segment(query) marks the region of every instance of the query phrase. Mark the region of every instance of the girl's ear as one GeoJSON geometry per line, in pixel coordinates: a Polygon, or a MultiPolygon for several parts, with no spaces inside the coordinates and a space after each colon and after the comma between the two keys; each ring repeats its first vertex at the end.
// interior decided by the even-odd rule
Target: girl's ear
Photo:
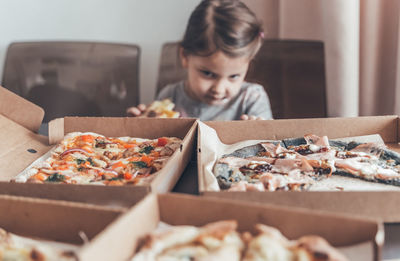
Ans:
{"type": "Polygon", "coordinates": [[[185,56],[184,51],[182,47],[179,47],[179,55],[181,62],[183,68],[187,68],[188,66],[188,61],[187,61],[188,59],[186,55],[185,56]]]}

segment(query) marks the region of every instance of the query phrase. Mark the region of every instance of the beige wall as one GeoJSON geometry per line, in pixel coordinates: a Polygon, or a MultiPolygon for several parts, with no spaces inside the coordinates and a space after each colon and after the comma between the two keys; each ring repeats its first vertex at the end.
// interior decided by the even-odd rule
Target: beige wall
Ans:
{"type": "Polygon", "coordinates": [[[279,34],[279,0],[244,0],[248,7],[253,10],[256,15],[263,23],[264,31],[267,38],[277,38],[279,34]]]}

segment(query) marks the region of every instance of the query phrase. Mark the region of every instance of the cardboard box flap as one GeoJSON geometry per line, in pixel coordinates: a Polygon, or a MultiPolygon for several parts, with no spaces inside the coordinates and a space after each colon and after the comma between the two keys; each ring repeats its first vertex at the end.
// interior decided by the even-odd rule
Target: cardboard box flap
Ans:
{"type": "MultiPolygon", "coordinates": [[[[160,137],[154,129],[152,122],[155,120],[151,118],[132,118],[124,117],[126,118],[110,117],[66,117],[63,119],[55,119],[49,123],[49,139],[52,145],[53,144],[61,140],[65,134],[76,131],[85,132],[96,130],[96,133],[111,137],[116,137],[127,136],[152,139],[160,137]],[[136,127],[140,124],[140,128],[136,127]],[[113,125],[113,129],[109,127],[113,125]],[[64,133],[60,133],[62,129],[64,133]]],[[[177,137],[183,139],[192,126],[195,119],[187,119],[158,119],[158,121],[163,123],[162,126],[157,127],[163,134],[163,136],[177,137]],[[180,128],[176,128],[178,124],[180,128]]]]}
{"type": "Polygon", "coordinates": [[[326,135],[330,138],[334,138],[360,136],[374,134],[379,134],[385,142],[390,143],[398,142],[398,116],[376,116],[372,117],[338,118],[305,119],[285,120],[248,121],[244,124],[242,121],[222,122],[215,121],[205,122],[208,126],[218,130],[218,135],[221,141],[227,144],[231,144],[240,141],[244,139],[248,140],[269,139],[279,140],[285,138],[292,138],[301,137],[306,134],[313,134],[321,136],[326,135]]]}
{"type": "Polygon", "coordinates": [[[150,189],[144,186],[137,186],[133,189],[129,186],[109,186],[106,188],[103,186],[85,185],[55,184],[47,184],[4,182],[0,182],[0,194],[16,195],[26,197],[45,198],[55,200],[61,200],[59,199],[75,202],[80,202],[100,205],[103,206],[114,206],[129,207],[135,204],[142,199],[149,193],[150,189]]]}
{"type": "Polygon", "coordinates": [[[126,209],[120,208],[109,208],[79,203],[74,203],[63,201],[59,201],[0,195],[0,226],[8,231],[24,236],[41,238],[77,244],[82,244],[83,242],[79,235],[80,230],[90,239],[94,237],[126,209]],[[100,216],[102,218],[95,218],[100,216]]]}
{"type": "Polygon", "coordinates": [[[91,244],[83,247],[79,257],[83,260],[129,260],[133,253],[132,249],[136,249],[137,241],[133,235],[138,235],[143,236],[147,234],[149,224],[153,224],[152,228],[154,229],[156,224],[159,222],[159,215],[158,208],[152,207],[157,204],[157,197],[155,194],[151,194],[144,199],[138,204],[124,215],[120,217],[91,241],[91,244]],[[129,247],[121,247],[122,244],[129,247]],[[119,241],[123,239],[123,243],[119,241]]]}
{"type": "Polygon", "coordinates": [[[49,144],[55,144],[63,139],[65,134],[64,133],[64,118],[58,118],[49,122],[48,129],[49,144]]]}
{"type": "Polygon", "coordinates": [[[47,137],[36,134],[14,121],[0,114],[0,181],[8,181],[17,175],[27,167],[40,156],[47,152],[49,149],[47,137]]]}
{"type": "Polygon", "coordinates": [[[0,86],[0,114],[34,132],[38,132],[44,116],[44,110],[40,107],[28,101],[14,93],[0,86]]]}
{"type": "Polygon", "coordinates": [[[382,238],[383,228],[372,220],[364,219],[356,219],[351,217],[318,211],[310,211],[303,209],[294,207],[286,208],[269,204],[251,203],[206,197],[192,197],[194,196],[167,194],[169,195],[159,195],[161,220],[171,225],[186,224],[201,226],[210,222],[226,219],[227,216],[234,217],[239,223],[239,230],[244,231],[254,231],[254,224],[263,223],[277,228],[286,236],[291,239],[295,239],[303,236],[305,231],[309,234],[319,235],[325,238],[334,246],[344,246],[364,242],[379,235],[377,244],[383,243],[382,238]],[[191,213],[190,217],[178,214],[181,209],[190,209],[191,213]],[[260,216],[260,209],[268,209],[271,211],[266,211],[260,216]],[[212,214],[212,218],[208,215],[204,215],[205,211],[212,214]],[[314,224],[320,224],[321,222],[326,226],[317,226],[314,224]],[[335,225],[340,219],[340,226],[335,225]],[[344,234],[348,235],[346,237],[340,236],[344,234]],[[357,227],[353,226],[357,222],[357,227]]]}
{"type": "Polygon", "coordinates": [[[400,214],[398,208],[400,203],[399,198],[399,193],[394,191],[387,191],[365,192],[359,191],[355,192],[347,191],[315,192],[285,192],[281,191],[269,192],[257,192],[253,191],[243,192],[232,192],[222,191],[220,192],[204,192],[203,196],[220,197],[236,200],[245,200],[249,202],[257,202],[271,204],[275,204],[281,206],[296,207],[321,210],[336,213],[343,213],[354,216],[371,218],[389,223],[398,223],[400,219],[400,214]]]}

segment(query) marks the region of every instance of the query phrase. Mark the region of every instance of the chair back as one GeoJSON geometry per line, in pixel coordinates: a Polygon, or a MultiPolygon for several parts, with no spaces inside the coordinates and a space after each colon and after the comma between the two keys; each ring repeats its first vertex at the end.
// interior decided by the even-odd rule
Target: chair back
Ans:
{"type": "Polygon", "coordinates": [[[322,42],[316,41],[274,40],[266,40],[255,58],[250,65],[246,80],[250,82],[256,82],[263,85],[270,98],[272,112],[275,118],[306,118],[327,117],[326,100],[324,46],[322,42]]]}
{"type": "Polygon", "coordinates": [[[40,106],[45,110],[44,123],[55,118],[67,116],[125,116],[126,107],[137,105],[139,101],[138,79],[140,50],[137,45],[91,42],[49,42],[16,42],[9,45],[7,52],[3,76],[2,85],[6,88],[40,106]]]}

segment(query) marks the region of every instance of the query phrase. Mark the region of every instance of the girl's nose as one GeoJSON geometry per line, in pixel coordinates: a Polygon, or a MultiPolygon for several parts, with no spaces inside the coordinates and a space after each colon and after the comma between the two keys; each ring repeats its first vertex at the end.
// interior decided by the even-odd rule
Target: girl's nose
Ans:
{"type": "Polygon", "coordinates": [[[214,85],[212,89],[213,92],[217,94],[223,94],[225,91],[225,84],[223,80],[217,80],[214,85]]]}

